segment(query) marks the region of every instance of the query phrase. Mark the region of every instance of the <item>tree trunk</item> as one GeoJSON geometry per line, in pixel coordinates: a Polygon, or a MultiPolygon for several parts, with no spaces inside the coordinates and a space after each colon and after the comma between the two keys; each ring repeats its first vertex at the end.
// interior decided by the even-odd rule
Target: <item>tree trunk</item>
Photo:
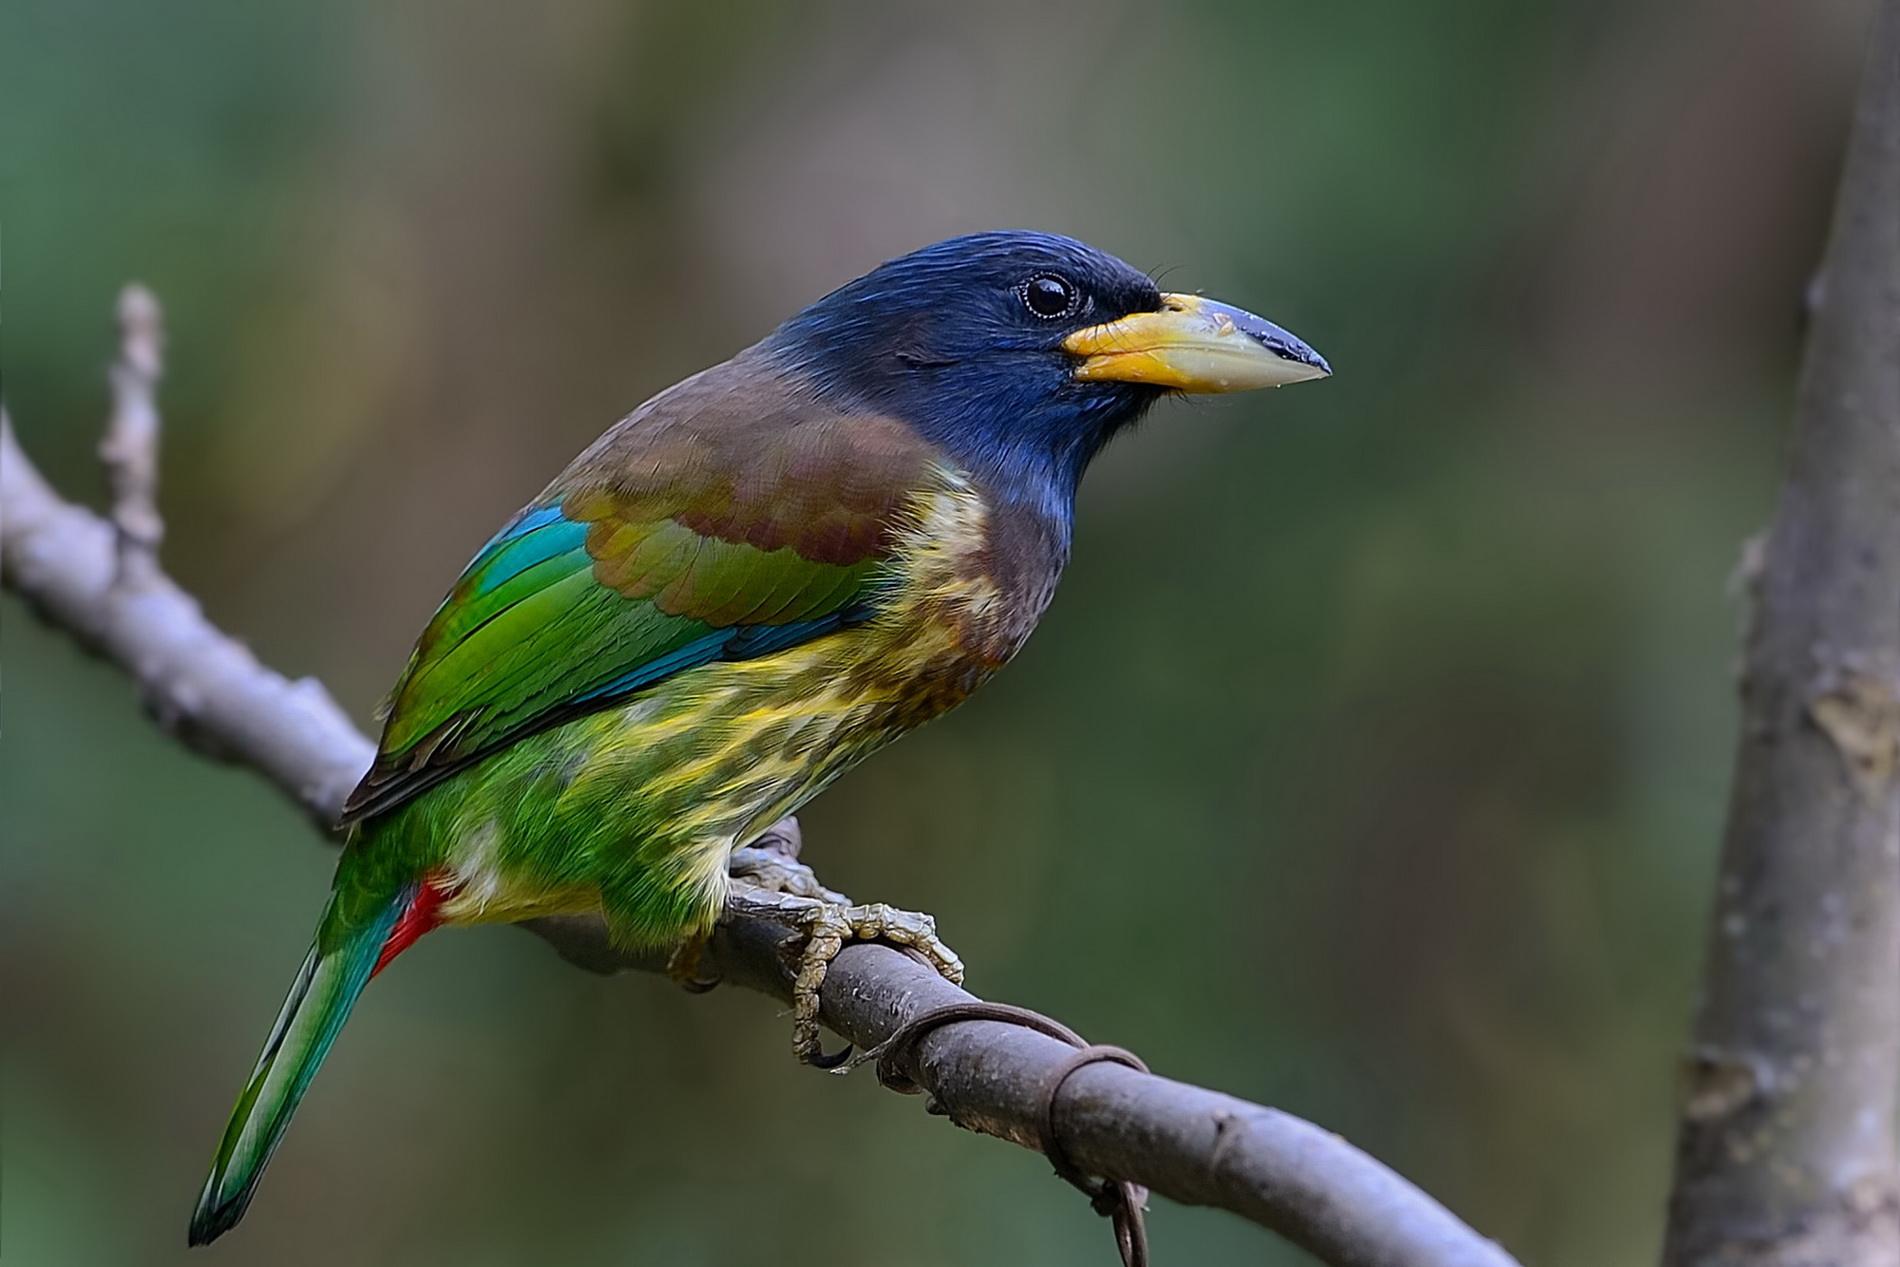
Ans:
{"type": "Polygon", "coordinates": [[[1900,1184],[1896,1180],[1895,1099],[1900,1086],[1900,583],[1900,0],[1883,0],[1873,24],[1870,55],[1850,140],[1800,385],[1786,481],[1764,547],[1748,563],[1753,613],[1742,668],[1742,729],[1723,848],[1704,984],[1686,1071],[1665,1260],[1667,1267],[1900,1267],[1900,1184]]]}

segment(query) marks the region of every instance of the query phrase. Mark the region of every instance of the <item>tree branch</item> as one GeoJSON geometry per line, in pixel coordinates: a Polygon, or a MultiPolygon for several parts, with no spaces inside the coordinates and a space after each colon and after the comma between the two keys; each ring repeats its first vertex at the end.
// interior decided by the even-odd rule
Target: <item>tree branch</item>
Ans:
{"type": "Polygon", "coordinates": [[[315,680],[292,681],[261,665],[246,648],[211,625],[194,599],[155,569],[133,585],[119,585],[119,537],[112,524],[56,495],[28,460],[0,412],[0,572],[6,587],[23,597],[43,618],[132,675],[147,709],[161,726],[203,753],[253,767],[290,796],[326,831],[333,825],[338,807],[372,760],[374,748],[315,680]]]}
{"type": "MultiPolygon", "coordinates": [[[[0,412],[0,580],[52,624],[131,675],[158,722],[200,750],[259,771],[326,829],[374,750],[316,681],[288,681],[208,622],[196,602],[152,565],[125,585],[120,551],[155,543],[61,499],[32,466],[0,412]]],[[[1334,1267],[1516,1267],[1511,1257],[1397,1174],[1330,1132],[1278,1110],[1116,1065],[1094,1063],[1068,1077],[1052,1109],[1056,1134],[1069,1156],[1085,1170],[1141,1184],[1184,1203],[1222,1207],[1280,1233],[1334,1267]]],[[[918,1043],[904,1071],[934,1108],[964,1127],[1036,1149],[1044,1092],[1073,1049],[1021,1026],[995,1021],[960,1021],[933,1030],[918,1043]]],[[[836,959],[822,989],[822,1020],[863,1049],[875,1048],[916,1015],[971,996],[889,946],[854,943],[836,959]]],[[[788,1001],[794,933],[769,921],[747,919],[723,923],[703,962],[731,981],[788,1001]]],[[[572,962],[595,971],[661,968],[659,960],[628,956],[611,945],[598,921],[565,919],[530,926],[572,962]]],[[[151,489],[156,465],[139,474],[136,456],[126,468],[113,463],[116,506],[151,489]]],[[[147,447],[157,438],[157,412],[149,409],[143,433],[147,447]]],[[[156,379],[156,360],[142,387],[145,407],[156,379]]],[[[142,332],[156,339],[156,309],[142,332]]]]}
{"type": "Polygon", "coordinates": [[[1846,161],[1799,393],[1788,469],[1774,523],[1750,570],[1755,608],[1742,671],[1743,718],[1705,978],[1687,1071],[1665,1261],[1670,1267],[1900,1264],[1900,1178],[1896,1174],[1896,1092],[1900,1085],[1900,606],[1900,0],[1882,0],[1846,161]]]}

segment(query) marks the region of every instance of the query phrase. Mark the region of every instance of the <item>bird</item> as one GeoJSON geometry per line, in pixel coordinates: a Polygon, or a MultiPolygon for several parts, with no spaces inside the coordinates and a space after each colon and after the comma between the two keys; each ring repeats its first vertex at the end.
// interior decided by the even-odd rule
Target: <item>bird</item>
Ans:
{"type": "Polygon", "coordinates": [[[368,981],[429,930],[557,915],[597,915],[623,947],[667,950],[688,966],[722,916],[762,912],[806,934],[793,1011],[795,1053],[818,1063],[817,987],[843,940],[876,937],[917,948],[954,981],[962,969],[927,915],[849,903],[791,867],[738,867],[765,833],[874,750],[963,701],[1017,653],[1045,611],[1071,551],[1078,483],[1093,458],[1164,396],[1272,387],[1329,376],[1328,362],[1281,326],[1199,294],[1163,293],[1149,275],[1072,237],[1013,229],[952,238],[889,261],[826,295],[735,356],[661,391],[608,429],[480,548],[427,624],[386,704],[378,753],[340,815],[348,836],[312,944],[225,1129],[188,1229],[190,1244],[208,1244],[241,1220],[294,1112],[368,981]]]}

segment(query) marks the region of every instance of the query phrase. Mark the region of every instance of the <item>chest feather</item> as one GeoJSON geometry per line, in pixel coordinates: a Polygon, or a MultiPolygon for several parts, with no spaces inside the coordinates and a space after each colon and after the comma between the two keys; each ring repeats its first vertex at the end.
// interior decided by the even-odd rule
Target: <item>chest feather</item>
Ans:
{"type": "Polygon", "coordinates": [[[1028,532],[999,516],[986,496],[966,480],[946,473],[941,487],[915,497],[910,508],[910,522],[900,531],[890,567],[892,579],[891,599],[880,621],[893,626],[912,626],[919,622],[936,622],[954,631],[960,646],[970,655],[998,667],[1018,651],[1051,598],[1059,562],[1052,557],[1043,568],[1027,565],[1045,561],[1020,559],[1028,532]]]}

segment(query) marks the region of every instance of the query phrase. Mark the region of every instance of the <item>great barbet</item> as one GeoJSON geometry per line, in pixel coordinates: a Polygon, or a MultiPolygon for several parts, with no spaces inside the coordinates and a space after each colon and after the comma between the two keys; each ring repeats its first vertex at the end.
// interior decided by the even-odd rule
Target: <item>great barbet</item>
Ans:
{"type": "Polygon", "coordinates": [[[1103,445],[1168,393],[1235,391],[1315,379],[1331,371],[1308,345],[1258,316],[1196,295],[1163,293],[1146,274],[1069,237],[998,231],[948,240],[887,263],[826,296],[732,358],[659,393],[607,430],[479,550],[423,632],[391,697],[377,757],[343,811],[349,834],[313,944],[230,1120],[189,1229],[192,1243],[209,1242],[241,1219],[269,1157],[367,981],[429,929],[572,913],[600,916],[620,944],[690,955],[726,910],[758,908],[805,929],[811,946],[794,1009],[796,1050],[816,1052],[816,988],[841,936],[878,936],[920,948],[952,976],[960,969],[924,916],[837,903],[828,891],[781,882],[769,891],[730,867],[764,832],[874,750],[961,702],[1019,650],[1045,610],[1069,554],[1078,480],[1103,445]]]}

